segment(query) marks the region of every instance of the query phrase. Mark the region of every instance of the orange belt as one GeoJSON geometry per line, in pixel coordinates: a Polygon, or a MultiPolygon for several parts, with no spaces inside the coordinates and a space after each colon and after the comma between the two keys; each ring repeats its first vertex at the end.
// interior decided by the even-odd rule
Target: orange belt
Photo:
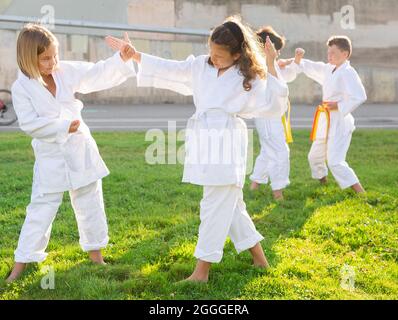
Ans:
{"type": "Polygon", "coordinates": [[[320,105],[319,104],[315,113],[313,122],[312,129],[310,137],[311,141],[315,141],[319,122],[319,117],[323,111],[326,115],[327,122],[326,141],[327,143],[329,133],[330,125],[330,114],[331,110],[328,109],[327,104],[328,103],[324,102],[320,105]]]}
{"type": "Polygon", "coordinates": [[[283,124],[286,141],[288,143],[292,143],[293,141],[291,126],[290,115],[291,108],[290,101],[288,101],[288,105],[287,118],[285,113],[282,117],[282,124],[283,124]]]}

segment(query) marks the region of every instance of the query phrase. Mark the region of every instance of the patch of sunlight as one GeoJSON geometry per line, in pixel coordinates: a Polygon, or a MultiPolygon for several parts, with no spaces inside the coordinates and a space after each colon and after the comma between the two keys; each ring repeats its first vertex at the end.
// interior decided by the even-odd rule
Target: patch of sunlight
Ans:
{"type": "Polygon", "coordinates": [[[279,241],[271,248],[278,253],[287,257],[291,255],[296,256],[297,254],[304,255],[312,256],[316,253],[317,255],[321,250],[320,246],[312,242],[308,239],[292,238],[287,238],[279,241]]]}
{"type": "Polygon", "coordinates": [[[140,271],[141,274],[145,276],[148,276],[154,273],[155,272],[159,271],[160,267],[160,263],[157,263],[153,264],[147,264],[142,267],[140,271]]]}
{"type": "Polygon", "coordinates": [[[158,231],[154,229],[147,228],[144,224],[141,223],[132,227],[127,231],[123,232],[119,232],[113,236],[113,242],[116,243],[128,243],[129,246],[134,245],[143,241],[144,240],[150,239],[160,235],[160,231],[158,231]]]}
{"type": "Polygon", "coordinates": [[[171,248],[169,254],[170,257],[179,258],[184,258],[188,259],[192,258],[193,252],[194,252],[196,243],[191,241],[184,241],[183,243],[177,246],[171,248]]]}
{"type": "Polygon", "coordinates": [[[272,213],[273,209],[278,205],[275,203],[270,203],[269,205],[264,207],[261,212],[257,213],[251,215],[253,220],[257,220],[265,218],[267,216],[272,213]]]}
{"type": "MultiPolygon", "coordinates": [[[[44,272],[38,267],[34,266],[33,269],[27,269],[24,276],[18,280],[8,284],[5,288],[0,291],[0,300],[11,300],[18,299],[30,288],[34,285],[37,285],[37,281],[42,278],[41,274],[44,272]]],[[[38,285],[40,287],[40,281],[38,285]]]]}

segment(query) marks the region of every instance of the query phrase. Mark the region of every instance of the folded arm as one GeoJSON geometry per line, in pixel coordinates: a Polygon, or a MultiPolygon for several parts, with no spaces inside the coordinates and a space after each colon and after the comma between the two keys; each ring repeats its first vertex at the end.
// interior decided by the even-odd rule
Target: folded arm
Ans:
{"type": "Polygon", "coordinates": [[[12,90],[13,105],[18,118],[20,128],[27,134],[34,138],[52,143],[62,143],[66,141],[72,121],[58,118],[52,119],[39,116],[36,112],[28,96],[23,89],[18,84],[14,84],[12,90]]]}

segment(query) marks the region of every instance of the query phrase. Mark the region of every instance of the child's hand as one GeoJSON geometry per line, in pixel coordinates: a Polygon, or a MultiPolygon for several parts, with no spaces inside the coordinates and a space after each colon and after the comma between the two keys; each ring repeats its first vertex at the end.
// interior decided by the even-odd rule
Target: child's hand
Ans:
{"type": "Polygon", "coordinates": [[[135,60],[136,62],[140,62],[140,54],[136,50],[132,44],[128,36],[127,32],[125,32],[124,35],[124,40],[120,39],[110,36],[106,36],[105,40],[108,46],[115,50],[119,50],[120,52],[121,57],[123,61],[127,61],[131,59],[135,60]]]}
{"type": "Polygon", "coordinates": [[[132,45],[128,44],[125,44],[120,50],[120,54],[123,61],[125,62],[133,58],[136,53],[135,49],[132,45]]]}
{"type": "Polygon", "coordinates": [[[301,62],[301,61],[305,54],[305,50],[301,48],[297,48],[295,52],[295,60],[294,58],[295,63],[299,65],[301,62]]]}
{"type": "Polygon", "coordinates": [[[327,107],[330,111],[337,110],[338,110],[338,103],[336,102],[326,102],[327,106],[327,107]]]}
{"type": "Polygon", "coordinates": [[[278,62],[278,66],[282,69],[283,69],[287,66],[291,64],[293,61],[293,59],[279,59],[278,62]]]}
{"type": "Polygon", "coordinates": [[[272,42],[269,37],[270,36],[267,36],[265,44],[265,54],[268,62],[274,62],[276,59],[278,55],[278,54],[272,42]]]}
{"type": "Polygon", "coordinates": [[[78,129],[80,125],[80,121],[79,120],[75,120],[71,122],[69,129],[69,133],[75,133],[78,129]]]}

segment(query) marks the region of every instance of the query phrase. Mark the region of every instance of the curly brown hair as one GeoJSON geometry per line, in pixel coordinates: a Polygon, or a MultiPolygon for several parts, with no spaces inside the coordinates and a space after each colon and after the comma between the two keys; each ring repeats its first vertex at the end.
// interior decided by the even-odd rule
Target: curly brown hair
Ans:
{"type": "MultiPolygon", "coordinates": [[[[249,26],[245,25],[241,20],[239,16],[231,16],[221,25],[216,27],[211,34],[209,40],[215,44],[225,46],[232,55],[239,53],[240,56],[235,63],[239,68],[240,74],[244,77],[243,86],[246,91],[250,91],[252,87],[252,81],[258,77],[265,80],[267,71],[265,61],[265,57],[259,41],[256,35],[249,26]]],[[[211,59],[209,59],[209,64],[212,64],[211,59]]]]}

